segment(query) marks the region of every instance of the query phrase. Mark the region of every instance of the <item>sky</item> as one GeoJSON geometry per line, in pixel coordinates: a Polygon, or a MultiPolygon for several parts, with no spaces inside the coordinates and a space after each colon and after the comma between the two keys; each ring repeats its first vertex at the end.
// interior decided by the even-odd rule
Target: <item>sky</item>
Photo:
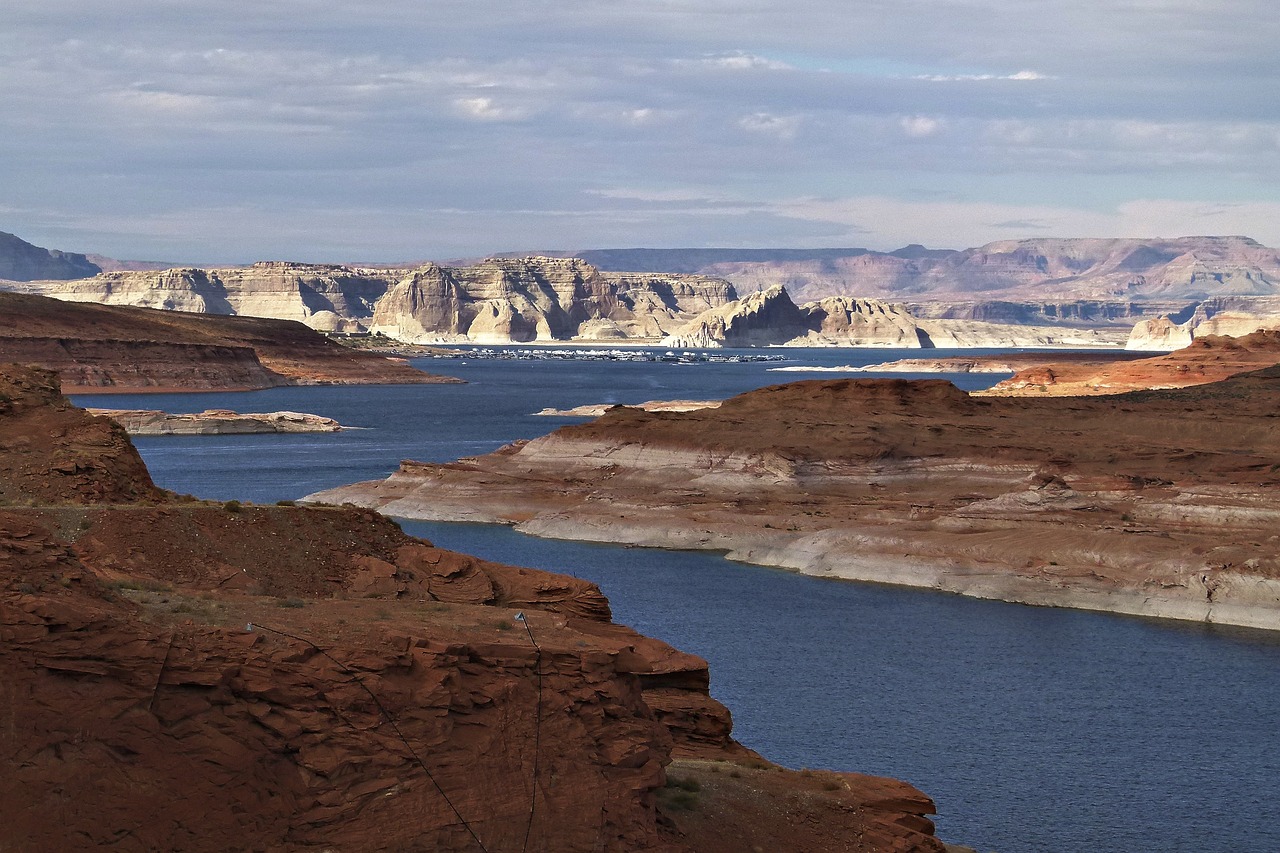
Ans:
{"type": "Polygon", "coordinates": [[[971,247],[997,239],[1242,234],[1280,247],[1280,17],[1270,0],[291,0],[3,0],[0,17],[0,229],[46,247],[133,259],[225,264],[274,259],[325,262],[383,262],[470,257],[508,251],[626,247],[971,247]]]}

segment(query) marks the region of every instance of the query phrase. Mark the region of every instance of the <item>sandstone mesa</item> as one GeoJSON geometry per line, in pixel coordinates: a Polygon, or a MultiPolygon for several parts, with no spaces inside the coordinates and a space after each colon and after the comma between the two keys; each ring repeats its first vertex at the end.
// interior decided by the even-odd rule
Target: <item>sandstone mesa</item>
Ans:
{"type": "Polygon", "coordinates": [[[595,250],[572,257],[497,256],[469,265],[418,264],[399,268],[269,262],[234,268],[108,269],[77,256],[49,252],[7,235],[13,245],[0,244],[0,269],[25,280],[7,286],[69,300],[298,320],[325,332],[378,333],[406,343],[497,343],[561,341],[664,342],[671,346],[1085,347],[1126,345],[1137,350],[1176,350],[1197,335],[1236,334],[1280,325],[1280,254],[1245,237],[1198,237],[1170,239],[1041,239],[999,242],[969,250],[929,250],[915,245],[889,254],[861,249],[797,250],[595,250]],[[802,304],[760,305],[755,296],[785,286],[802,304]],[[49,269],[47,281],[30,281],[42,269],[49,269]]]}
{"type": "Polygon", "coordinates": [[[940,380],[817,380],[761,389],[726,400],[718,408],[678,413],[612,407],[603,417],[483,456],[446,464],[406,462],[390,478],[322,492],[308,499],[352,503],[400,517],[507,523],[534,535],[663,547],[723,550],[734,559],[824,576],[910,585],[1010,601],[1280,629],[1280,365],[1273,349],[1268,367],[1193,387],[1092,397],[1009,398],[971,396],[940,380]]]}
{"type": "Polygon", "coordinates": [[[40,365],[58,371],[69,393],[207,390],[244,390],[294,385],[426,383],[455,382],[459,380],[427,374],[397,360],[340,346],[300,323],[269,319],[192,314],[139,308],[70,303],[36,295],[0,292],[0,360],[40,365]]]}

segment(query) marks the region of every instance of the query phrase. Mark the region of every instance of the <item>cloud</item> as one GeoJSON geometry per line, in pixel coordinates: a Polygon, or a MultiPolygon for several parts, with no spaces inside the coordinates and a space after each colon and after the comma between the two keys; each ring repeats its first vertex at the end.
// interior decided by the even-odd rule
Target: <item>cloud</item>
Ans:
{"type": "Polygon", "coordinates": [[[900,118],[899,123],[905,135],[914,138],[923,138],[936,135],[944,128],[944,122],[936,118],[925,116],[909,116],[900,118]]]}
{"type": "Polygon", "coordinates": [[[957,74],[953,75],[931,74],[914,75],[912,79],[934,82],[957,82],[1006,81],[1038,81],[1056,79],[1054,77],[1030,70],[1023,70],[1015,73],[1002,75],[988,73],[980,74],[957,74]]]}
{"type": "Polygon", "coordinates": [[[0,230],[63,235],[61,248],[116,251],[132,256],[244,257],[248,250],[303,258],[358,242],[366,258],[497,252],[531,240],[585,246],[616,238],[628,245],[837,241],[866,233],[867,239],[961,245],[1025,228],[1041,234],[1144,227],[1187,233],[1216,224],[1260,237],[1276,230],[1267,205],[1280,201],[1280,115],[1274,99],[1280,20],[1269,0],[1091,0],[850,3],[833,0],[660,0],[622,5],[599,0],[379,1],[201,0],[159,5],[152,0],[7,0],[0,40],[0,96],[5,102],[5,133],[0,136],[0,181],[10,208],[0,230]]]}

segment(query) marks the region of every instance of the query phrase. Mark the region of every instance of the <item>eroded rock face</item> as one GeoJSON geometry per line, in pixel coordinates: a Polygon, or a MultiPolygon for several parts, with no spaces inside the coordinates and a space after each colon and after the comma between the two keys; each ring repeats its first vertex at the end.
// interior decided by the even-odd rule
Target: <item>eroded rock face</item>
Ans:
{"type": "Polygon", "coordinates": [[[975,392],[981,396],[1094,396],[1120,394],[1133,391],[1183,388],[1223,381],[1234,375],[1268,367],[1280,362],[1280,331],[1258,331],[1242,337],[1208,336],[1196,338],[1187,346],[1172,353],[1152,357],[1100,363],[1062,362],[1047,356],[1041,364],[1019,370],[1011,377],[983,392],[975,392]]]}
{"type": "Polygon", "coordinates": [[[246,389],[309,384],[418,383],[458,381],[424,373],[397,361],[340,346],[301,324],[289,321],[71,303],[40,296],[0,292],[0,360],[37,364],[59,372],[66,387],[81,391],[110,391],[246,389]]]}
{"type": "Polygon", "coordinates": [[[664,346],[690,348],[773,346],[874,346],[902,348],[927,348],[1117,346],[1123,341],[1124,331],[1031,326],[951,319],[917,319],[904,306],[875,300],[835,296],[797,307],[781,284],[706,311],[662,340],[664,346]]]}
{"type": "Polygon", "coordinates": [[[1280,629],[1280,483],[1274,463],[1280,456],[1280,365],[1193,387],[1088,398],[976,398],[940,381],[864,380],[811,381],[767,388],[726,400],[718,408],[684,412],[647,412],[616,406],[599,419],[459,464],[406,463],[389,479],[323,492],[318,499],[354,502],[406,517],[512,523],[534,535],[667,547],[724,550],[735,559],[820,575],[929,587],[987,598],[1280,629]]]}
{"type": "Polygon", "coordinates": [[[284,411],[261,413],[242,413],[221,409],[206,410],[198,413],[176,414],[155,410],[133,410],[91,409],[92,414],[109,418],[122,426],[130,436],[192,435],[337,432],[344,428],[336,420],[312,414],[284,411]]]}
{"type": "Polygon", "coordinates": [[[47,371],[0,368],[0,604],[0,791],[8,845],[39,853],[104,846],[211,851],[242,849],[637,851],[717,851],[724,838],[784,838],[778,850],[943,853],[927,819],[933,803],[905,783],[841,774],[830,792],[790,795],[815,781],[771,766],[733,741],[728,711],[709,696],[706,661],[611,623],[608,602],[594,584],[568,576],[496,564],[433,547],[372,512],[349,508],[256,507],[182,500],[155,489],[120,427],[70,406],[47,371]],[[665,768],[675,757],[704,769],[735,761],[750,764],[708,798],[736,804],[733,821],[678,826],[662,796],[665,768]],[[815,826],[821,826],[787,841],[789,820],[815,826]],[[766,773],[762,799],[751,778],[766,773]]]}
{"type": "Polygon", "coordinates": [[[1241,337],[1256,331],[1280,329],[1280,298],[1270,297],[1245,298],[1219,298],[1193,304],[1177,315],[1166,315],[1138,322],[1134,327],[1126,343],[1126,349],[1140,351],[1170,351],[1189,346],[1196,338],[1208,336],[1223,336],[1241,337]]]}
{"type": "Polygon", "coordinates": [[[85,255],[44,249],[33,245],[9,233],[0,232],[0,279],[21,282],[45,279],[59,280],[76,279],[101,273],[101,268],[89,261],[85,255]]]}
{"type": "Polygon", "coordinates": [[[736,298],[729,283],[698,275],[603,273],[584,261],[570,258],[497,258],[469,267],[445,267],[430,263],[415,269],[375,269],[265,261],[246,268],[108,272],[75,282],[49,284],[42,292],[60,299],[216,314],[228,314],[296,320],[323,331],[375,331],[409,343],[460,342],[504,343],[543,340],[657,338],[704,310],[736,298]]]}

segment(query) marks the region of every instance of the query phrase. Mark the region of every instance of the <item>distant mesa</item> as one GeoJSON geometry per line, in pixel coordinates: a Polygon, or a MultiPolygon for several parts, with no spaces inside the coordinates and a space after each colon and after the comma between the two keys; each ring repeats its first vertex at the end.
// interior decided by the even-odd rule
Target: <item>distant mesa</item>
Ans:
{"type": "Polygon", "coordinates": [[[70,303],[36,295],[0,292],[0,361],[33,364],[58,371],[68,393],[213,390],[246,390],[290,385],[427,383],[460,381],[424,373],[397,360],[341,346],[299,323],[265,318],[216,316],[116,306],[70,303]]]}
{"type": "MultiPolygon", "coordinates": [[[[1127,346],[1139,350],[1169,350],[1183,346],[1199,334],[1235,334],[1280,326],[1280,253],[1243,236],[1162,239],[1040,239],[997,242],[966,250],[936,250],[913,244],[889,253],[860,249],[615,249],[492,257],[474,263],[365,266],[267,261],[244,267],[148,269],[145,263],[103,261],[105,272],[85,260],[78,274],[64,268],[40,281],[30,263],[9,287],[74,301],[296,320],[326,333],[345,335],[381,334],[411,344],[591,342],[633,342],[682,346],[873,346],[922,348],[1127,346]]],[[[84,259],[23,245],[28,253],[84,259]]]]}
{"type": "Polygon", "coordinates": [[[37,247],[9,233],[0,232],[0,280],[23,282],[38,280],[65,280],[78,279],[96,275],[102,271],[101,267],[93,263],[82,254],[69,253],[37,247]]]}

